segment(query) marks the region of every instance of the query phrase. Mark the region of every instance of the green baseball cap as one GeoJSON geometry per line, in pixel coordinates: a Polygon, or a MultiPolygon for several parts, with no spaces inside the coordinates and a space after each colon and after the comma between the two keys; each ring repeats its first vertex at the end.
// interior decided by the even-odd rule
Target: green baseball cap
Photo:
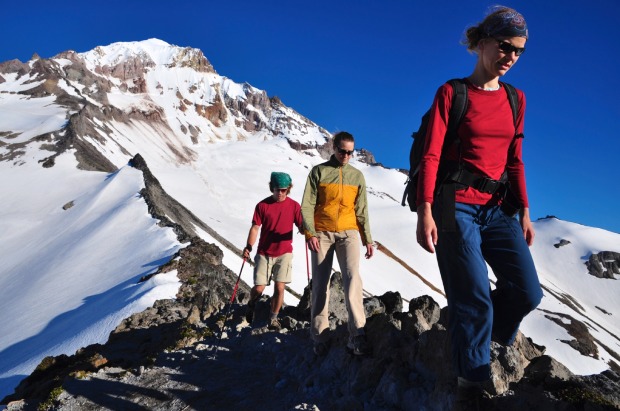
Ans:
{"type": "Polygon", "coordinates": [[[287,173],[281,172],[273,172],[271,173],[270,184],[275,188],[286,188],[290,187],[292,183],[292,179],[291,178],[287,173]]]}

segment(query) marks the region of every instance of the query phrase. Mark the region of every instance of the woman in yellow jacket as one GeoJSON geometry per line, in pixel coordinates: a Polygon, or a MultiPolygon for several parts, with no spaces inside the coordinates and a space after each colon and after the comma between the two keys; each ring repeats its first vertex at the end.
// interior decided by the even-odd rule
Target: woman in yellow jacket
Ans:
{"type": "Polygon", "coordinates": [[[313,279],[312,284],[311,328],[314,350],[317,355],[324,355],[327,351],[329,323],[328,315],[329,287],[334,253],[336,254],[342,274],[348,318],[349,340],[347,348],[356,355],[364,355],[370,352],[364,331],[366,320],[363,304],[363,288],[359,270],[360,248],[359,237],[366,248],[365,258],[371,258],[374,252],[369,224],[365,179],[361,172],[348,163],[354,151],[354,137],[346,132],[339,132],[333,137],[334,153],[328,161],[314,167],[308,176],[301,207],[308,247],[312,252],[313,279]]]}

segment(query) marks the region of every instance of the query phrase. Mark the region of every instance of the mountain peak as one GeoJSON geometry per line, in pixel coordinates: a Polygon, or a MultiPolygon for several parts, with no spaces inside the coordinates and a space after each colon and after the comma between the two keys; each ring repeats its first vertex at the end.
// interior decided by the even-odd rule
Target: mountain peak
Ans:
{"type": "Polygon", "coordinates": [[[21,110],[36,111],[32,126],[18,118],[7,118],[3,123],[5,135],[0,134],[0,143],[5,143],[8,154],[0,155],[0,160],[13,160],[24,154],[22,148],[24,143],[34,138],[44,138],[55,142],[46,147],[54,153],[42,162],[45,167],[53,167],[55,156],[74,147],[81,166],[89,170],[109,171],[126,163],[128,157],[152,147],[152,136],[165,136],[162,152],[168,161],[184,163],[196,158],[196,150],[205,142],[251,139],[254,135],[262,139],[284,139],[297,150],[321,150],[329,138],[329,133],[276,99],[272,101],[265,92],[245,83],[238,83],[217,74],[200,49],[189,47],[179,47],[158,39],[132,42],[119,42],[80,53],[69,49],[50,59],[41,59],[24,63],[17,61],[0,64],[0,93],[21,92],[10,101],[21,110]],[[53,119],[43,127],[34,119],[41,118],[43,111],[53,119]],[[128,128],[133,128],[130,139],[120,138],[128,128]],[[21,95],[30,96],[34,101],[23,99],[21,95]],[[91,161],[94,154],[98,161],[91,161]]]}
{"type": "Polygon", "coordinates": [[[106,71],[122,65],[130,64],[134,65],[139,61],[143,67],[156,67],[161,66],[169,68],[180,67],[188,67],[200,72],[216,73],[214,69],[201,50],[195,48],[172,45],[162,40],[152,38],[144,41],[128,42],[119,42],[104,46],[97,46],[93,50],[79,54],[85,61],[89,68],[106,71]]]}

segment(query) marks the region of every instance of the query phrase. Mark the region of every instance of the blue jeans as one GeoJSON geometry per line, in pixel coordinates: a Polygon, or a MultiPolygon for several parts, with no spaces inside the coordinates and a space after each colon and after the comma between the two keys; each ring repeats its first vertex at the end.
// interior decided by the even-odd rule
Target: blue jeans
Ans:
{"type": "Polygon", "coordinates": [[[516,218],[507,216],[498,206],[484,206],[456,203],[456,232],[441,232],[440,205],[434,211],[439,231],[438,243],[436,249],[438,262],[448,303],[448,327],[453,361],[458,376],[473,381],[483,381],[490,378],[490,343],[492,334],[495,341],[505,345],[511,344],[515,338],[522,319],[539,304],[543,296],[534,263],[520,225],[516,218]],[[497,278],[496,289],[491,291],[488,277],[487,262],[497,278]]]}

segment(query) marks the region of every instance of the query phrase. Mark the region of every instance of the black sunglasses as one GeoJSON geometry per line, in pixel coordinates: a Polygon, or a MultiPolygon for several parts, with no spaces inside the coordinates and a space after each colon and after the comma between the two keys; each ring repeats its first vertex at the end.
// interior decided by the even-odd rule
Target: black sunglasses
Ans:
{"type": "Polygon", "coordinates": [[[339,147],[338,146],[337,151],[342,155],[347,155],[352,156],[352,155],[354,152],[354,150],[346,150],[339,147]]]}
{"type": "Polygon", "coordinates": [[[506,41],[502,40],[494,39],[497,41],[499,48],[503,53],[508,54],[514,52],[516,56],[520,56],[525,50],[525,48],[521,48],[513,46],[513,45],[506,41]]]}

